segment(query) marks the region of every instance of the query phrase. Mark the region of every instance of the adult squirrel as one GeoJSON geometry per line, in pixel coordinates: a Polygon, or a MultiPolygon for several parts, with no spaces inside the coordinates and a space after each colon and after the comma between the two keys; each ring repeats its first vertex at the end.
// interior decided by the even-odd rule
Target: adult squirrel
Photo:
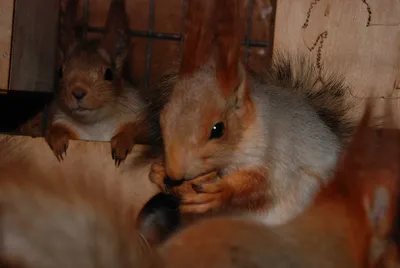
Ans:
{"type": "Polygon", "coordinates": [[[276,226],[268,226],[262,223],[240,217],[217,217],[200,221],[171,236],[158,250],[162,261],[156,267],[170,268],[191,267],[227,268],[256,267],[359,267],[399,267],[398,247],[391,239],[398,206],[400,179],[400,130],[389,129],[394,126],[387,120],[386,128],[378,130],[369,126],[371,111],[370,106],[364,115],[346,154],[340,161],[334,177],[328,184],[324,185],[312,203],[303,214],[284,224],[276,226]]]}
{"type": "Polygon", "coordinates": [[[63,160],[63,155],[67,151],[69,139],[76,139],[106,141],[111,141],[112,156],[117,166],[125,159],[135,143],[150,144],[156,136],[152,124],[148,119],[148,102],[137,89],[130,85],[125,72],[128,66],[126,60],[129,53],[129,46],[128,20],[125,11],[125,0],[112,0],[110,6],[106,24],[106,31],[103,39],[88,40],[84,38],[78,39],[78,35],[84,35],[85,31],[75,28],[78,0],[69,0],[62,15],[60,39],[60,44],[63,64],[60,70],[60,83],[56,98],[50,109],[50,117],[51,125],[46,136],[47,141],[59,160],[63,160]]]}
{"type": "Polygon", "coordinates": [[[168,85],[174,88],[168,102],[162,110],[160,118],[165,155],[163,160],[153,165],[150,179],[166,191],[165,177],[175,184],[185,181],[182,186],[176,186],[168,189],[182,198],[181,212],[186,213],[202,213],[216,209],[255,212],[265,222],[271,224],[283,223],[302,211],[311,201],[320,188],[320,184],[315,177],[327,182],[335,166],[338,155],[354,128],[354,123],[347,117],[346,88],[342,80],[334,75],[320,75],[316,66],[304,56],[293,57],[283,54],[275,58],[271,69],[261,78],[251,75],[240,61],[240,49],[248,1],[211,1],[189,0],[183,52],[179,73],[168,85]],[[208,182],[200,184],[194,178],[208,182]]]}

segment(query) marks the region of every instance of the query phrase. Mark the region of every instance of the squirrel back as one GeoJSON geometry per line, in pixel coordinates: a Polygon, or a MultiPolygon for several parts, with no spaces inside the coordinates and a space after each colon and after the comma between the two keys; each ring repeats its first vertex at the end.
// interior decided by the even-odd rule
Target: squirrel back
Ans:
{"type": "Polygon", "coordinates": [[[144,146],[130,156],[129,163],[122,166],[124,171],[120,172],[109,161],[108,147],[100,143],[89,143],[82,141],[71,142],[71,152],[62,164],[58,163],[42,138],[34,139],[26,137],[2,136],[0,140],[0,245],[0,263],[22,267],[148,267],[153,254],[151,249],[162,240],[177,223],[176,206],[167,196],[158,194],[157,188],[148,181],[148,175],[150,164],[153,160],[147,156],[150,151],[144,146]]]}
{"type": "Polygon", "coordinates": [[[371,107],[368,107],[346,152],[339,162],[333,179],[323,187],[306,211],[287,223],[277,226],[268,226],[255,221],[233,215],[203,220],[177,232],[159,248],[160,259],[157,267],[238,267],[382,267],[377,265],[398,265],[398,248],[391,238],[399,205],[400,167],[400,132],[393,129],[394,123],[391,110],[387,109],[385,129],[370,128],[371,107]]]}

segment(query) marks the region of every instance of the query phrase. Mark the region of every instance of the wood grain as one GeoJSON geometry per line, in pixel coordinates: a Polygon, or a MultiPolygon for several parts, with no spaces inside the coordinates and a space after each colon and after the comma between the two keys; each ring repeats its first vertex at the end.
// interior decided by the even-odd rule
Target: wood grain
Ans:
{"type": "Polygon", "coordinates": [[[8,89],[8,84],[10,64],[11,39],[12,34],[13,14],[14,4],[14,0],[2,0],[0,3],[0,89],[5,90],[3,89],[8,89]]]}
{"type": "Polygon", "coordinates": [[[346,1],[336,0],[278,0],[277,7],[274,41],[274,50],[284,50],[294,52],[303,52],[308,53],[314,58],[319,60],[322,69],[337,71],[346,75],[349,87],[349,101],[356,101],[359,105],[353,110],[354,116],[359,117],[364,108],[363,104],[368,97],[372,96],[377,102],[377,106],[382,108],[382,97],[392,96],[394,105],[398,105],[400,82],[400,19],[398,15],[400,11],[400,2],[396,0],[383,0],[379,1],[363,0],[346,1]]]}
{"type": "Polygon", "coordinates": [[[11,67],[10,74],[9,89],[14,90],[49,92],[53,91],[56,68],[57,31],[58,23],[58,7],[59,1],[49,0],[15,0],[15,8],[12,45],[11,67]]]}

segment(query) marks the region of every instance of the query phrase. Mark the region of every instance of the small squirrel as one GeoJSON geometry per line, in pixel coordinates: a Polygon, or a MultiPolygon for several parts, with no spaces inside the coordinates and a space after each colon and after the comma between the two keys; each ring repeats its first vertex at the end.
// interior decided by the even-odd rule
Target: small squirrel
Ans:
{"type": "Polygon", "coordinates": [[[340,77],[319,74],[317,67],[304,56],[292,57],[288,54],[276,54],[272,68],[259,77],[246,70],[240,60],[240,47],[244,29],[247,1],[189,1],[181,65],[175,79],[170,79],[171,95],[160,116],[160,124],[164,146],[164,158],[153,165],[150,180],[166,191],[165,177],[173,184],[192,184],[192,189],[180,191],[180,185],[168,188],[182,199],[180,208],[183,213],[200,214],[214,210],[226,211],[232,209],[239,212],[252,212],[258,214],[264,223],[278,224],[289,220],[306,208],[320,188],[316,176],[325,184],[331,177],[338,155],[353,132],[355,124],[347,115],[351,105],[346,102],[346,87],[340,77]],[[202,183],[197,183],[195,179],[201,177],[202,183]]]}
{"type": "Polygon", "coordinates": [[[62,19],[60,38],[60,45],[62,52],[63,65],[60,71],[60,83],[56,98],[50,108],[50,127],[46,136],[47,141],[59,160],[63,160],[63,155],[67,151],[69,139],[75,139],[105,141],[111,141],[112,156],[117,166],[125,159],[135,143],[150,144],[154,135],[154,126],[148,120],[148,102],[137,89],[130,85],[125,73],[127,66],[126,59],[129,52],[128,22],[125,10],[125,0],[115,0],[111,1],[109,12],[106,23],[106,32],[103,39],[87,40],[77,40],[79,35],[83,35],[85,31],[73,26],[76,24],[77,0],[68,0],[62,19]]]}
{"type": "Polygon", "coordinates": [[[270,226],[248,218],[238,217],[237,215],[216,217],[200,221],[174,234],[158,248],[160,259],[155,267],[171,268],[192,267],[226,268],[265,267],[375,267],[399,267],[398,247],[390,238],[394,228],[400,191],[400,131],[394,129],[392,113],[387,114],[386,127],[378,131],[371,126],[371,106],[368,107],[347,150],[340,159],[333,179],[322,188],[306,211],[285,224],[274,226],[270,226]]]}

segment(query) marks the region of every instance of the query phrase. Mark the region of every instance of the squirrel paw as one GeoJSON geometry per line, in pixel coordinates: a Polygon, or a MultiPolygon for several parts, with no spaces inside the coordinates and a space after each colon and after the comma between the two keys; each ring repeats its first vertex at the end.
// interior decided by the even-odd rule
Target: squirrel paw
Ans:
{"type": "Polygon", "coordinates": [[[155,184],[164,192],[168,192],[168,190],[164,181],[166,175],[164,166],[162,162],[156,162],[151,165],[149,176],[150,181],[155,184]]]}
{"type": "Polygon", "coordinates": [[[46,140],[56,157],[59,162],[63,161],[63,154],[66,156],[67,149],[69,144],[69,137],[68,132],[62,130],[64,129],[61,128],[51,128],[46,138],[46,140]]]}
{"type": "Polygon", "coordinates": [[[123,160],[125,160],[127,156],[131,151],[134,145],[134,140],[132,136],[127,133],[121,132],[117,134],[111,139],[111,146],[112,158],[115,162],[115,166],[119,166],[123,160]]]}
{"type": "Polygon", "coordinates": [[[221,208],[232,196],[232,192],[230,187],[224,180],[218,180],[220,181],[210,183],[198,184],[192,184],[192,187],[196,194],[189,194],[182,196],[181,201],[180,211],[183,213],[204,213],[209,211],[215,209],[221,208]]]}

